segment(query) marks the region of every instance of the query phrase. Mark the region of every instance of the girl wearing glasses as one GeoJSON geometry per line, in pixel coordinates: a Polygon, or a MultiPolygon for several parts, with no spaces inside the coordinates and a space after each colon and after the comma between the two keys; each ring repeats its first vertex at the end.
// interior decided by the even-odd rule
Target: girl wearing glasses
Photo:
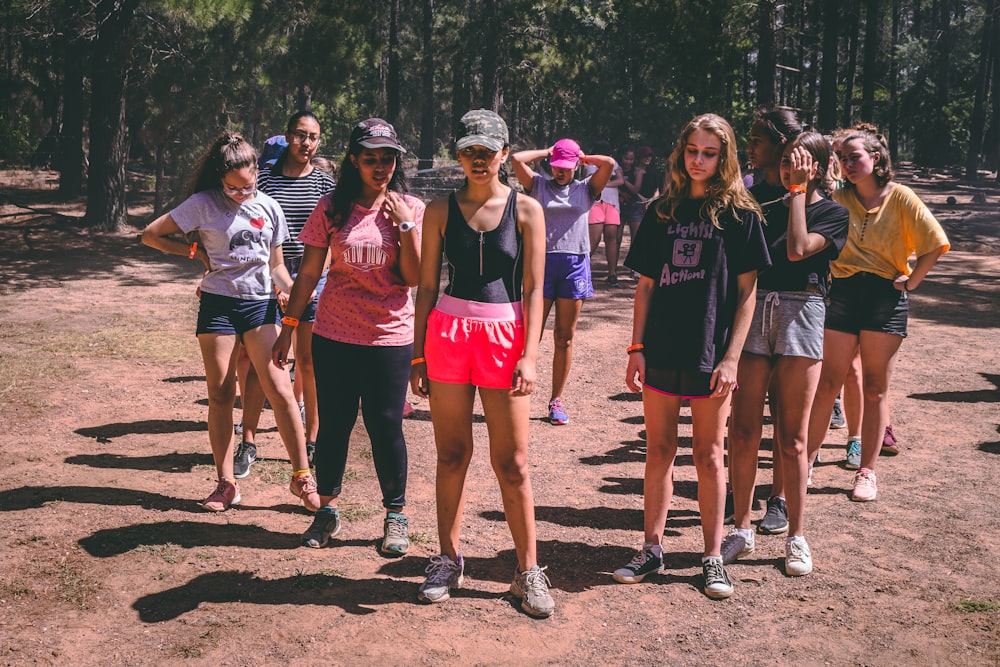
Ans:
{"type": "Polygon", "coordinates": [[[143,243],[169,254],[184,255],[202,262],[207,270],[201,285],[201,298],[196,331],[205,367],[209,402],[208,425],[210,443],[218,476],[217,488],[199,505],[208,511],[221,512],[240,502],[240,492],[233,473],[233,411],[236,389],[235,372],[230,363],[237,341],[242,342],[258,373],[294,470],[290,489],[311,512],[319,507],[317,488],[308,466],[304,435],[288,374],[271,363],[270,352],[277,337],[278,309],[274,285],[287,292],[293,283],[284,265],[281,244],[289,237],[283,212],[275,201],[256,189],[258,152],[237,133],[225,133],[218,137],[201,159],[193,176],[190,196],[176,208],[150,223],[142,233],[143,243]],[[176,235],[198,233],[198,241],[190,244],[176,235]]]}
{"type": "Polygon", "coordinates": [[[359,404],[370,440],[385,513],[380,553],[388,557],[403,557],[409,548],[408,519],[404,513],[408,458],[402,423],[413,345],[413,307],[409,290],[418,283],[420,262],[420,232],[425,204],[408,193],[402,163],[403,148],[391,123],[372,117],[354,126],[335,190],[321,198],[298,238],[305,245],[301,265],[289,298],[282,330],[272,352],[274,363],[284,366],[293,334],[314,294],[330,252],[331,259],[326,285],[319,298],[312,339],[318,405],[321,416],[314,460],[322,505],[301,540],[305,546],[319,549],[342,530],[337,500],[341,495],[351,433],[357,418],[359,404]]]}
{"type": "MultiPolygon", "coordinates": [[[[321,129],[317,118],[310,111],[300,111],[289,119],[284,136],[288,144],[278,156],[274,164],[261,172],[258,181],[259,190],[272,197],[280,206],[285,216],[290,237],[282,246],[284,263],[292,278],[297,276],[305,247],[298,237],[320,198],[334,189],[334,179],[311,162],[320,144],[321,129]]],[[[312,300],[302,313],[294,341],[295,357],[294,392],[305,428],[307,453],[311,464],[319,427],[311,342],[318,295],[326,284],[326,271],[325,267],[312,300]]],[[[265,399],[251,367],[248,363],[237,370],[241,378],[245,377],[243,400],[243,439],[237,450],[234,465],[237,478],[246,477],[256,456],[255,431],[265,399]]],[[[288,292],[282,291],[278,296],[279,306],[287,308],[288,292]]]]}

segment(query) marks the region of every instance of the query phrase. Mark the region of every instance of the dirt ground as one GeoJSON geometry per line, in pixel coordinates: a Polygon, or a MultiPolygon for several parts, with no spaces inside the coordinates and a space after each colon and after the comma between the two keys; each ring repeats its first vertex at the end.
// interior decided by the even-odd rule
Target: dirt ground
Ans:
{"type": "MultiPolygon", "coordinates": [[[[241,484],[243,504],[219,516],[203,512],[194,504],[212,489],[214,474],[207,439],[203,372],[194,336],[196,266],[185,259],[163,256],[138,244],[136,233],[95,235],[80,227],[81,202],[57,203],[52,172],[0,173],[0,326],[0,663],[7,665],[130,665],[443,664],[646,665],[1000,665],[1000,521],[997,513],[1000,464],[1000,279],[999,190],[969,187],[939,174],[906,175],[946,226],[955,245],[913,297],[910,337],[902,346],[891,392],[892,421],[904,452],[879,462],[880,499],[867,505],[848,501],[852,474],[843,468],[845,432],[830,431],[807,503],[807,527],[816,567],[810,576],[793,579],[782,574],[783,537],[758,536],[755,556],[728,568],[737,590],[727,601],[711,601],[699,591],[701,542],[688,417],[682,419],[682,443],[665,545],[667,573],[633,586],[614,584],[609,572],[625,563],[641,540],[644,435],[641,402],[623,386],[633,281],[605,287],[603,261],[595,260],[597,296],[584,307],[566,402],[572,421],[560,428],[543,422],[552,348],[550,335],[542,345],[541,393],[533,398],[531,465],[536,498],[540,561],[549,567],[557,613],[543,621],[528,617],[505,595],[515,562],[485,446],[485,424],[478,418],[464,527],[466,582],[447,604],[418,605],[416,590],[436,543],[433,430],[425,401],[404,425],[410,452],[409,518],[414,543],[408,558],[387,561],[374,548],[381,531],[379,495],[366,436],[360,425],[355,432],[343,502],[345,529],[329,548],[299,548],[299,536],[311,520],[287,491],[289,468],[269,411],[258,444],[263,458],[241,484]]],[[[755,519],[762,517],[771,461],[769,428],[763,441],[755,519]]],[[[142,198],[131,209],[139,227],[150,213],[142,198]]]]}

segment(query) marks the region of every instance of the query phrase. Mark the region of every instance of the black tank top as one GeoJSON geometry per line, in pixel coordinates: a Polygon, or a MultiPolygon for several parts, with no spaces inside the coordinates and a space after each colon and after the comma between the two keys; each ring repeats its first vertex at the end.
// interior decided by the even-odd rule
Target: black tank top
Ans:
{"type": "Polygon", "coordinates": [[[444,247],[448,264],[449,282],[444,294],[465,300],[487,303],[512,303],[522,301],[523,254],[523,240],[517,228],[516,204],[517,192],[512,190],[509,196],[499,223],[494,229],[484,232],[478,232],[469,227],[453,193],[449,197],[449,209],[445,232],[444,247]]]}

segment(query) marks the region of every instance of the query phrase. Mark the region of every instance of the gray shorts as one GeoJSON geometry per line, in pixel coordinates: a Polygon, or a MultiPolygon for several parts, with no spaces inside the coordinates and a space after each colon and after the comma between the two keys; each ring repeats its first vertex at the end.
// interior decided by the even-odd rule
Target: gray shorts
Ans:
{"type": "Polygon", "coordinates": [[[823,359],[823,335],[826,306],[823,296],[818,293],[799,291],[775,291],[757,290],[755,311],[743,351],[770,358],[786,356],[792,356],[818,360],[823,359]]]}

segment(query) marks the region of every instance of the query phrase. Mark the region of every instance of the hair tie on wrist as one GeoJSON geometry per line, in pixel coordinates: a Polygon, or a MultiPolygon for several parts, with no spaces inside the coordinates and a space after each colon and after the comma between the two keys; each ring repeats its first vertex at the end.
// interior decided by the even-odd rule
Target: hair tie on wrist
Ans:
{"type": "Polygon", "coordinates": [[[414,358],[411,362],[411,367],[423,363],[425,363],[425,358],[423,357],[417,357],[419,358],[414,358]]]}

